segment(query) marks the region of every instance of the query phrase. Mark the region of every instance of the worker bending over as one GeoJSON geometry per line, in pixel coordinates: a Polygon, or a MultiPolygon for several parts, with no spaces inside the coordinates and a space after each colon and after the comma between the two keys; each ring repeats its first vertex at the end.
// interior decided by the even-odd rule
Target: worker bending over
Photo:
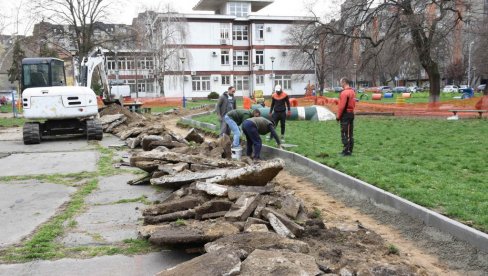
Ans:
{"type": "Polygon", "coordinates": [[[276,141],[278,146],[281,148],[281,142],[278,136],[275,131],[273,122],[263,117],[260,117],[260,111],[256,109],[253,113],[255,117],[250,118],[245,120],[242,125],[242,128],[247,140],[247,145],[246,152],[247,156],[251,157],[255,160],[260,160],[260,156],[262,145],[262,141],[260,135],[267,135],[269,132],[276,141]],[[254,157],[252,155],[254,151],[254,157]]]}

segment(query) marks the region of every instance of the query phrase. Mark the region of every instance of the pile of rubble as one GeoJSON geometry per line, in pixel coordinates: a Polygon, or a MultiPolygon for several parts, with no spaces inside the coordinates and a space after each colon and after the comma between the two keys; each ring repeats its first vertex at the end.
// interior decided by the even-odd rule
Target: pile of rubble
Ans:
{"type": "Polygon", "coordinates": [[[107,113],[101,118],[108,131],[125,140],[128,146],[134,150],[130,158],[130,165],[148,172],[147,176],[130,182],[129,184],[141,184],[146,183],[175,190],[167,198],[163,198],[143,211],[144,225],[140,227],[139,234],[155,245],[203,253],[198,257],[162,272],[157,275],[317,275],[331,273],[342,275],[415,275],[423,270],[404,263],[400,257],[388,256],[387,264],[377,256],[388,255],[388,249],[381,237],[358,224],[354,230],[326,226],[316,211],[308,211],[303,201],[277,183],[275,177],[284,167],[284,161],[279,159],[253,163],[250,159],[230,160],[230,139],[226,137],[215,142],[208,142],[193,128],[184,138],[168,130],[160,122],[136,118],[125,115],[117,117],[107,113]]]}

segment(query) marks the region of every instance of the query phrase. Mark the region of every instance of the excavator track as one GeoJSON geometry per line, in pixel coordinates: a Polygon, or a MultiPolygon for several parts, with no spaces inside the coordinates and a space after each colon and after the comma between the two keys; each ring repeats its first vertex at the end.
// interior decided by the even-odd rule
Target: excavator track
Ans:
{"type": "Polygon", "coordinates": [[[39,123],[29,122],[28,122],[24,124],[23,131],[23,140],[24,144],[28,145],[29,144],[39,144],[41,140],[40,127],[39,123]]]}
{"type": "Polygon", "coordinates": [[[102,140],[103,138],[103,129],[101,124],[99,120],[89,119],[91,120],[86,120],[86,130],[87,140],[102,140]]]}

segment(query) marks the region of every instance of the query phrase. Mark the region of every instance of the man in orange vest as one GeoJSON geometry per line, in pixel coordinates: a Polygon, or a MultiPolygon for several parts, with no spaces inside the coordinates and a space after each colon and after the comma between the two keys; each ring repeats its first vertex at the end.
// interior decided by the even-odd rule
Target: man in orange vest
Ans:
{"type": "Polygon", "coordinates": [[[285,137],[284,139],[285,131],[285,126],[286,118],[291,115],[291,107],[288,95],[283,91],[281,85],[275,85],[275,93],[272,94],[272,101],[269,113],[269,115],[273,122],[276,127],[280,121],[281,135],[281,139],[284,143],[285,137]]]}
{"type": "Polygon", "coordinates": [[[339,81],[343,89],[340,95],[338,103],[338,108],[336,120],[340,122],[341,130],[341,137],[343,146],[343,150],[341,153],[342,156],[349,156],[353,153],[354,139],[353,131],[354,125],[354,112],[356,101],[355,91],[350,87],[351,81],[346,78],[343,78],[339,81]]]}

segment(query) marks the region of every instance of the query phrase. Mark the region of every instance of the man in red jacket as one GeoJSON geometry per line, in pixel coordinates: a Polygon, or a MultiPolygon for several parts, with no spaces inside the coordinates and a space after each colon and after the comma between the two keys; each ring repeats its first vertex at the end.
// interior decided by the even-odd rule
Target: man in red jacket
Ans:
{"type": "Polygon", "coordinates": [[[342,156],[349,156],[352,154],[354,143],[353,129],[354,123],[354,112],[356,101],[355,95],[355,91],[350,87],[351,81],[346,78],[343,78],[339,81],[343,89],[340,95],[339,101],[338,102],[337,121],[340,121],[341,131],[341,137],[343,145],[343,150],[341,153],[342,156]]]}

